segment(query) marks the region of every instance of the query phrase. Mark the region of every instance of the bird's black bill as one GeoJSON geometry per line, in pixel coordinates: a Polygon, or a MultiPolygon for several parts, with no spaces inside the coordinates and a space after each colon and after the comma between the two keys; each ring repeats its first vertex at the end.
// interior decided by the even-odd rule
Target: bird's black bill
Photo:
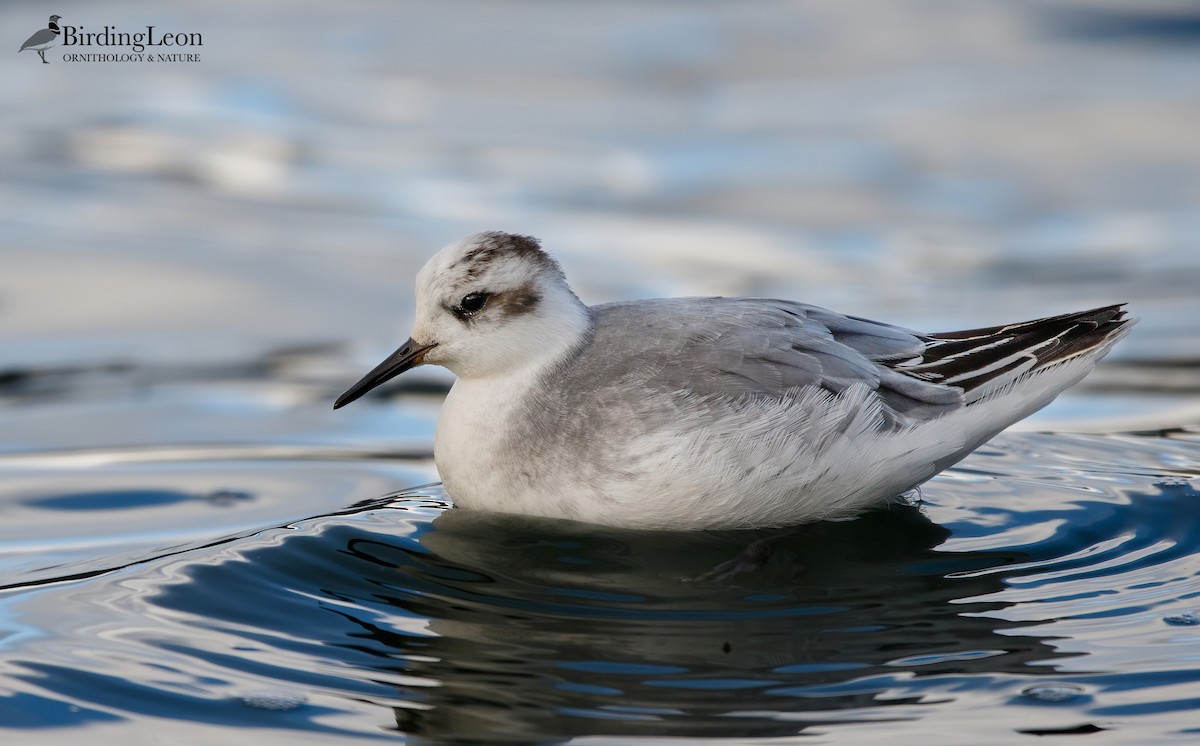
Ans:
{"type": "Polygon", "coordinates": [[[423,363],[424,354],[435,345],[421,345],[410,338],[405,344],[367,374],[337,399],[334,405],[335,410],[356,400],[378,386],[406,371],[423,363]]]}

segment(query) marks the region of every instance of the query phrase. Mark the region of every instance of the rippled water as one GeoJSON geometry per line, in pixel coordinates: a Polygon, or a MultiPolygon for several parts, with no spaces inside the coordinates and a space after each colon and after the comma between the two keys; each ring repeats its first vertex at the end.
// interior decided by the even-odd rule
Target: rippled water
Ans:
{"type": "MultiPolygon", "coordinates": [[[[439,743],[639,742],[1008,743],[1057,734],[1136,745],[1200,741],[1200,357],[1200,146],[1200,25],[1189,2],[761,3],[442,0],[259,3],[60,0],[63,23],[203,32],[201,64],[90,66],[11,54],[0,62],[0,661],[0,740],[6,743],[304,743],[363,739],[439,743]],[[332,399],[406,336],[414,271],[436,246],[482,228],[542,236],[586,301],[706,293],[784,296],[928,330],[981,326],[1126,300],[1143,322],[1082,385],[898,504],[851,521],[816,525],[784,542],[766,567],[722,581],[703,577],[761,533],[650,534],[450,510],[431,463],[432,430],[449,377],[423,369],[335,414],[332,399]]],[[[0,10],[11,48],[46,21],[42,3],[9,1],[0,10]]]]}
{"type": "Polygon", "coordinates": [[[399,732],[432,742],[549,742],[589,735],[761,738],[811,734],[869,739],[919,733],[969,733],[971,742],[1004,742],[1015,734],[1115,732],[1138,744],[1195,733],[1200,696],[1200,549],[1194,528],[1200,433],[1182,432],[1127,436],[1005,435],[928,485],[915,500],[847,522],[819,524],[785,543],[762,570],[722,581],[696,579],[758,535],[744,532],[685,534],[643,533],[451,510],[437,486],[371,497],[417,474],[376,460],[120,463],[55,469],[56,478],[90,488],[73,494],[5,465],[4,505],[28,526],[88,525],[76,535],[6,537],[6,586],[0,621],[4,658],[0,720],[23,730],[85,725],[99,737],[123,721],[170,721],[172,730],[196,738],[232,727],[378,738],[399,732]],[[174,531],[137,531],[170,513],[174,531]],[[354,506],[316,515],[314,502],[354,506]]]}

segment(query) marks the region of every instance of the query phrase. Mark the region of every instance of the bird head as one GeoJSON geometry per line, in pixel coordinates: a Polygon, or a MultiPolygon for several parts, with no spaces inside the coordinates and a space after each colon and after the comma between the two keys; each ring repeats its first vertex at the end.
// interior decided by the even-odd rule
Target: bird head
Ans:
{"type": "Polygon", "coordinates": [[[531,237],[498,232],[478,233],[442,249],[426,263],[417,276],[415,322],[409,341],[339,398],[335,406],[340,407],[408,369],[424,363],[442,365],[461,378],[483,378],[508,375],[522,369],[535,368],[557,358],[580,340],[590,324],[590,313],[570,289],[557,262],[531,237]]]}

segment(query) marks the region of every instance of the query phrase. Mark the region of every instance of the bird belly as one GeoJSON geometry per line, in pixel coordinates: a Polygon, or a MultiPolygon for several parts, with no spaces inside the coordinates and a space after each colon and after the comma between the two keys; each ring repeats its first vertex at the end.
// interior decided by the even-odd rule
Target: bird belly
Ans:
{"type": "MultiPolygon", "coordinates": [[[[568,429],[570,438],[554,426],[555,417],[532,417],[551,408],[527,406],[526,395],[541,403],[537,391],[493,380],[477,382],[459,380],[449,394],[438,422],[434,459],[448,493],[458,507],[571,519],[624,527],[681,530],[782,526],[854,515],[928,479],[1006,424],[990,425],[985,433],[977,422],[982,406],[895,431],[880,426],[875,400],[855,388],[834,399],[801,397],[742,405],[706,401],[675,409],[648,407],[588,429],[568,429]],[[616,420],[626,422],[628,429],[614,430],[616,420]]],[[[554,414],[577,419],[588,415],[576,410],[554,414]]]]}

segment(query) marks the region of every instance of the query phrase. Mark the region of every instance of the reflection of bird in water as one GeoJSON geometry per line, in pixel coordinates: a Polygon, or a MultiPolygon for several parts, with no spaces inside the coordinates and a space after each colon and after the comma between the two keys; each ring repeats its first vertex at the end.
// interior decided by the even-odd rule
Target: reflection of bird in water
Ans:
{"type": "MultiPolygon", "coordinates": [[[[1082,520],[1079,531],[1051,529],[1052,536],[1033,540],[1019,511],[1007,516],[1013,491],[980,488],[988,506],[976,519],[1007,530],[984,550],[944,545],[952,529],[934,524],[914,506],[899,505],[844,522],[817,523],[806,536],[789,539],[763,570],[728,583],[680,583],[762,532],[649,532],[445,508],[444,493],[423,489],[389,507],[366,508],[253,540],[230,553],[222,545],[148,586],[132,586],[167,624],[231,635],[227,642],[214,637],[198,652],[190,641],[181,648],[235,674],[279,677],[389,708],[386,715],[415,744],[536,744],[589,736],[597,738],[690,736],[741,739],[790,736],[828,725],[930,718],[926,723],[956,722],[1008,691],[1018,681],[1061,678],[1067,670],[1097,670],[1083,658],[1064,669],[1066,659],[1092,653],[1065,641],[1056,622],[1074,605],[1029,603],[1043,591],[1065,603],[1075,597],[1086,611],[1129,608],[1128,598],[1095,605],[1108,580],[1083,568],[1045,586],[1046,571],[1099,540],[1146,528],[1146,514],[1136,501],[1100,501],[1103,521],[1082,520]],[[271,673],[258,673],[272,660],[285,661],[271,673]]],[[[1191,500],[1159,500],[1152,526],[1187,526],[1191,500]]],[[[106,610],[147,618],[147,609],[114,600],[105,589],[106,610]]],[[[61,609],[61,597],[43,597],[47,615],[61,609]]],[[[1079,494],[1064,489],[1059,504],[1075,506],[1079,494]]],[[[1016,473],[1045,477],[1043,462],[1016,473]]],[[[1156,546],[1159,535],[1151,530],[1143,546],[1156,546]]],[[[1009,453],[992,456],[1011,467],[1009,453]]],[[[157,670],[143,672],[158,686],[157,670]]]]}
{"type": "Polygon", "coordinates": [[[927,334],[791,301],[759,298],[669,298],[585,306],[570,289],[558,264],[530,237],[489,231],[450,245],[431,258],[418,275],[416,321],[409,341],[336,400],[339,408],[417,364],[442,364],[458,376],[438,419],[434,461],[456,506],[644,529],[679,530],[779,527],[855,515],[922,483],[1083,378],[1130,328],[1132,321],[1118,305],[991,328],[927,334]]]}
{"type": "Polygon", "coordinates": [[[58,21],[61,17],[57,15],[50,15],[48,27],[37,31],[24,42],[19,51],[30,49],[35,50],[41,58],[42,62],[48,64],[44,54],[45,50],[52,46],[57,42],[60,32],[58,21]]]}
{"type": "Polygon", "coordinates": [[[584,736],[756,738],[792,736],[812,726],[849,721],[865,711],[884,719],[920,698],[880,697],[898,675],[1030,674],[1029,663],[1058,657],[1040,638],[1014,634],[1014,625],[987,616],[1003,604],[967,600],[998,592],[1004,584],[996,574],[946,576],[956,571],[1023,560],[1022,554],[935,553],[949,533],[910,506],[900,506],[846,522],[816,524],[803,539],[785,543],[776,562],[735,584],[679,583],[758,532],[649,533],[457,510],[445,512],[419,540],[426,553],[408,554],[376,534],[377,542],[352,542],[342,554],[359,558],[374,603],[403,609],[407,618],[429,619],[423,636],[391,635],[378,625],[362,624],[371,633],[353,644],[391,653],[379,658],[407,660],[403,673],[439,683],[413,690],[413,707],[395,708],[397,727],[420,743],[551,743],[584,736]]]}

